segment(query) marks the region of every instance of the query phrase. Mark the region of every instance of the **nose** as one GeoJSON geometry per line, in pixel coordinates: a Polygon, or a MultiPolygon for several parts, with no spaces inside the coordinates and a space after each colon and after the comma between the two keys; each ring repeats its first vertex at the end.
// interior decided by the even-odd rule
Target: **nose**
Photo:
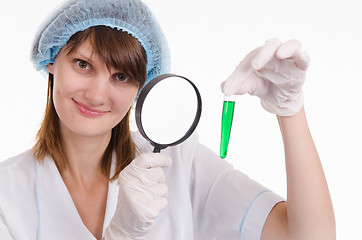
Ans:
{"type": "Polygon", "coordinates": [[[85,97],[89,102],[91,104],[97,106],[103,105],[106,101],[107,97],[109,94],[109,80],[108,76],[102,75],[97,75],[89,81],[86,87],[85,93],[85,97]]]}

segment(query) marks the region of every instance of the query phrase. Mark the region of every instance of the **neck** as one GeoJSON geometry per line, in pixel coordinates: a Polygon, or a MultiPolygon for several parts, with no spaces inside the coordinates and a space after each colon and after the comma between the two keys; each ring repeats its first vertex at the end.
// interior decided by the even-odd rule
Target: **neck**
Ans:
{"type": "Polygon", "coordinates": [[[85,186],[92,186],[93,183],[106,178],[102,172],[102,158],[111,138],[111,131],[107,134],[96,136],[89,137],[87,136],[81,136],[69,131],[65,128],[61,128],[61,132],[62,142],[67,159],[68,167],[61,174],[64,180],[71,181],[75,184],[79,184],[85,186]]]}

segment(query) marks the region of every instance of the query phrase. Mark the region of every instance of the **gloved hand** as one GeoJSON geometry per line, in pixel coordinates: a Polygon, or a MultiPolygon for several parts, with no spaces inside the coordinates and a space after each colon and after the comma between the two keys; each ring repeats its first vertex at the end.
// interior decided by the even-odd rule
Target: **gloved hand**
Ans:
{"type": "Polygon", "coordinates": [[[144,235],[150,230],[157,215],[167,207],[168,203],[167,201],[168,189],[165,183],[165,175],[162,167],[171,166],[172,162],[168,156],[158,153],[147,153],[139,155],[119,174],[119,193],[117,207],[114,215],[109,225],[105,231],[104,240],[133,239],[143,239],[144,235]]]}
{"type": "Polygon", "coordinates": [[[306,52],[301,52],[301,44],[296,40],[290,40],[284,43],[277,39],[271,39],[266,42],[264,46],[257,48],[250,53],[242,60],[228,79],[222,83],[221,89],[226,96],[233,95],[239,95],[247,93],[257,96],[261,99],[262,106],[269,112],[282,116],[290,116],[299,112],[303,105],[303,98],[302,87],[306,77],[306,71],[309,65],[310,59],[306,52]]]}

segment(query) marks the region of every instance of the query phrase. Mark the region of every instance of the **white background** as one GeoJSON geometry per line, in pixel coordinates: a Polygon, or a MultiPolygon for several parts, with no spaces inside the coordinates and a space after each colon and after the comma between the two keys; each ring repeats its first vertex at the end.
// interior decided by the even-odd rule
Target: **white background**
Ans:
{"type": "MultiPolygon", "coordinates": [[[[172,55],[172,71],[192,79],[198,86],[203,98],[203,115],[197,131],[200,135],[201,141],[215,152],[219,152],[220,122],[223,96],[220,91],[220,83],[230,74],[241,59],[250,51],[271,37],[277,37],[284,41],[293,38],[299,39],[310,55],[312,60],[304,90],[305,96],[305,105],[310,127],[324,167],[334,204],[337,221],[338,239],[360,239],[361,216],[362,212],[361,182],[362,138],[361,76],[362,36],[361,32],[362,14],[362,2],[358,0],[272,0],[225,0],[221,1],[205,0],[146,0],[158,18],[169,41],[172,55]]],[[[33,35],[42,19],[59,0],[23,0],[3,2],[0,12],[0,51],[1,55],[0,72],[0,161],[19,153],[31,147],[42,117],[46,98],[46,80],[34,71],[28,57],[33,35]]],[[[227,161],[231,162],[239,169],[281,195],[286,197],[286,185],[282,143],[276,118],[262,109],[257,98],[248,95],[237,98],[234,122],[227,161]]]]}

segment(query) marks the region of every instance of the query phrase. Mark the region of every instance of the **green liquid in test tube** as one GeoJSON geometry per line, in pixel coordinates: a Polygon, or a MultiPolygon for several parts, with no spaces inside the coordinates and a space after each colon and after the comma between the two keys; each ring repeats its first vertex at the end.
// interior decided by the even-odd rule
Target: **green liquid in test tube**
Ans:
{"type": "Polygon", "coordinates": [[[225,96],[223,105],[222,120],[221,134],[220,149],[220,156],[221,158],[225,158],[227,154],[228,146],[230,137],[231,129],[233,118],[235,102],[235,96],[225,96]]]}

